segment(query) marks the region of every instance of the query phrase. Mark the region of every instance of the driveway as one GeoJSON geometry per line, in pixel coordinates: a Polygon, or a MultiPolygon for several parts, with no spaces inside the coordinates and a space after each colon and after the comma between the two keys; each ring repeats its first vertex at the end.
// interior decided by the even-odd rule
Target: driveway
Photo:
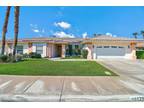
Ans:
{"type": "Polygon", "coordinates": [[[144,63],[143,61],[139,61],[117,60],[99,60],[98,62],[102,64],[116,72],[120,76],[112,76],[114,77],[107,76],[87,77],[81,76],[83,77],[77,76],[13,76],[1,75],[0,78],[0,101],[85,101],[138,101],[144,101],[144,80],[143,78],[144,74],[143,69],[144,71],[144,63]]]}
{"type": "Polygon", "coordinates": [[[117,59],[102,59],[97,61],[102,64],[108,68],[113,70],[114,71],[119,75],[122,77],[130,78],[131,79],[144,82],[144,60],[133,60],[117,59]]]}

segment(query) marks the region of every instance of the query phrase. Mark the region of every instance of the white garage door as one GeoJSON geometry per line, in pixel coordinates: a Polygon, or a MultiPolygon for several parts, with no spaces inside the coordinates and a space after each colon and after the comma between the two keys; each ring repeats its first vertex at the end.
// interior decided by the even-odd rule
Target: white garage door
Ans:
{"type": "Polygon", "coordinates": [[[125,54],[125,47],[117,46],[95,46],[94,52],[95,54],[95,58],[124,58],[125,54]]]}

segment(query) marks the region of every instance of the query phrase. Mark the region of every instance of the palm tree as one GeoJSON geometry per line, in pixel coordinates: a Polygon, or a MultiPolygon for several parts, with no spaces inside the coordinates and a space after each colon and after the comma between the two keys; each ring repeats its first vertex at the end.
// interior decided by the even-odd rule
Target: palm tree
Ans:
{"type": "Polygon", "coordinates": [[[15,57],[17,44],[18,37],[19,27],[19,13],[20,7],[19,6],[15,6],[14,8],[15,12],[15,16],[13,17],[15,17],[14,22],[14,42],[13,53],[13,57],[15,57]]]}
{"type": "Polygon", "coordinates": [[[95,34],[93,34],[94,37],[98,37],[97,36],[96,32],[95,34]]]}
{"type": "Polygon", "coordinates": [[[5,21],[4,22],[2,34],[2,49],[1,54],[4,55],[5,49],[5,45],[6,37],[7,29],[9,18],[11,6],[8,6],[6,12],[5,21]]]}
{"type": "Polygon", "coordinates": [[[141,34],[143,37],[144,40],[144,29],[143,31],[142,29],[141,34]]]}
{"type": "Polygon", "coordinates": [[[133,35],[136,40],[137,38],[138,33],[136,32],[134,32],[133,35]]]}

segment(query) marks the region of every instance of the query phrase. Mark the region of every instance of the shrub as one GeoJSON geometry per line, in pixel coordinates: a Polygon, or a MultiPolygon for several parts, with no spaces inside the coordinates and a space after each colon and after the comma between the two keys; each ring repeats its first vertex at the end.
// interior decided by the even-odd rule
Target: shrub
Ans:
{"type": "Polygon", "coordinates": [[[81,55],[81,50],[77,48],[73,50],[74,55],[81,55]]]}
{"type": "Polygon", "coordinates": [[[88,52],[86,49],[83,49],[82,52],[82,56],[83,58],[87,58],[88,52]]]}
{"type": "Polygon", "coordinates": [[[23,58],[29,58],[29,54],[25,53],[24,55],[23,53],[23,58]]]}
{"type": "Polygon", "coordinates": [[[8,56],[6,55],[1,55],[0,58],[0,62],[7,62],[8,58],[8,56]]]}
{"type": "Polygon", "coordinates": [[[41,54],[38,54],[34,52],[33,52],[29,54],[29,57],[32,58],[41,58],[41,54]]]}
{"type": "Polygon", "coordinates": [[[144,59],[144,51],[136,51],[137,60],[138,59],[144,59]]]}
{"type": "Polygon", "coordinates": [[[23,59],[23,55],[19,54],[17,54],[15,59],[17,60],[15,61],[22,61],[23,59]]]}

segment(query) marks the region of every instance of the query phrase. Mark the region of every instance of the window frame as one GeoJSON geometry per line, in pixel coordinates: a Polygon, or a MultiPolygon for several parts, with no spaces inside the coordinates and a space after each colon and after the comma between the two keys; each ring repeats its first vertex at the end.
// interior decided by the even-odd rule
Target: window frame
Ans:
{"type": "Polygon", "coordinates": [[[17,47],[16,47],[16,52],[17,54],[23,54],[24,46],[23,45],[17,45],[17,47]],[[22,47],[20,48],[20,47],[22,47]],[[22,49],[21,48],[22,48],[22,49]]]}
{"type": "Polygon", "coordinates": [[[36,44],[36,53],[39,54],[43,54],[43,46],[45,45],[41,44],[36,44]],[[39,48],[40,48],[40,49],[39,50],[39,48]]]}

